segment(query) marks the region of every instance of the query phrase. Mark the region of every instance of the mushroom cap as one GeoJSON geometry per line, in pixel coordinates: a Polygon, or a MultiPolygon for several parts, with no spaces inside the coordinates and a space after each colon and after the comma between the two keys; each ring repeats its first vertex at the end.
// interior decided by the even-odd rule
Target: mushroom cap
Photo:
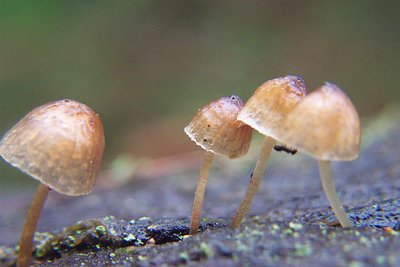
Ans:
{"type": "Polygon", "coordinates": [[[249,125],[264,135],[269,136],[275,139],[279,139],[283,119],[301,99],[305,96],[307,91],[305,83],[301,77],[292,75],[288,75],[286,76],[277,78],[267,81],[257,88],[255,92],[247,102],[238,115],[238,120],[242,121],[249,125]]]}
{"type": "Polygon", "coordinates": [[[213,152],[213,153],[227,156],[230,158],[237,158],[246,154],[249,148],[252,134],[252,128],[240,121],[236,119],[239,112],[243,105],[243,101],[237,96],[233,96],[229,97],[223,97],[200,109],[190,123],[184,130],[187,135],[198,145],[207,151],[213,152]]]}
{"type": "Polygon", "coordinates": [[[337,85],[330,83],[325,83],[323,86],[308,95],[301,101],[294,108],[287,116],[283,124],[284,131],[280,141],[295,147],[300,151],[313,157],[319,160],[339,161],[352,160],[358,156],[360,145],[360,121],[356,110],[351,101],[343,91],[337,85]]]}
{"type": "Polygon", "coordinates": [[[101,120],[95,112],[84,104],[71,100],[66,99],[53,102],[40,106],[29,113],[4,135],[0,142],[0,154],[7,162],[60,193],[73,196],[88,194],[94,185],[98,172],[105,145],[103,127],[101,120]]]}

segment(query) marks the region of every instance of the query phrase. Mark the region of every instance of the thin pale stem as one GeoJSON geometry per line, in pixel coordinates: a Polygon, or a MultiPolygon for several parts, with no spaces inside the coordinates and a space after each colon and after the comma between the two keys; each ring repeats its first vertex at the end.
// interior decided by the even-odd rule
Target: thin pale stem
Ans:
{"type": "Polygon", "coordinates": [[[36,227],[40,214],[42,210],[49,191],[49,188],[41,183],[38,187],[37,191],[33,198],[32,203],[25,218],[25,220],[22,231],[20,236],[19,245],[19,249],[17,261],[17,267],[28,267],[30,264],[32,253],[32,248],[33,238],[36,227]]]}
{"type": "Polygon", "coordinates": [[[190,230],[189,235],[197,234],[200,223],[202,209],[204,197],[207,181],[212,163],[214,155],[212,152],[205,152],[205,153],[200,171],[198,178],[197,185],[196,189],[193,203],[192,214],[190,230]]]}
{"type": "Polygon", "coordinates": [[[243,199],[239,207],[236,212],[231,224],[231,228],[235,229],[240,226],[244,218],[249,211],[253,201],[259,189],[259,186],[268,164],[270,154],[275,143],[275,141],[273,138],[266,136],[263,143],[259,158],[258,159],[252,176],[249,183],[247,190],[243,199]]]}
{"type": "Polygon", "coordinates": [[[343,228],[349,228],[353,226],[347,215],[337,194],[332,176],[331,168],[329,161],[319,161],[319,168],[322,185],[324,191],[335,215],[338,219],[343,228]]]}

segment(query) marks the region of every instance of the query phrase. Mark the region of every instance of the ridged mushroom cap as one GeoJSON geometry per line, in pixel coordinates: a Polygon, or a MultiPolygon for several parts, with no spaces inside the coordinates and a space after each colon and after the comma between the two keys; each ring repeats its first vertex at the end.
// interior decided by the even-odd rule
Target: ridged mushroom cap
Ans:
{"type": "Polygon", "coordinates": [[[238,115],[238,120],[242,121],[266,136],[269,136],[275,139],[279,139],[283,120],[287,114],[306,94],[306,85],[302,78],[292,75],[286,75],[288,76],[281,77],[267,81],[257,88],[255,92],[247,102],[238,115]]]}
{"type": "Polygon", "coordinates": [[[290,145],[295,147],[300,151],[320,160],[338,161],[353,160],[359,155],[361,130],[359,117],[356,110],[351,101],[343,91],[337,85],[330,83],[325,83],[323,86],[308,95],[300,102],[293,109],[287,116],[283,125],[284,132],[280,140],[290,145]]]}
{"type": "Polygon", "coordinates": [[[100,118],[94,111],[85,105],[72,100],[65,99],[49,103],[36,108],[19,121],[15,126],[6,133],[0,142],[0,154],[7,162],[60,193],[73,196],[87,194],[91,191],[97,176],[105,144],[103,126],[100,118]]]}
{"type": "Polygon", "coordinates": [[[239,112],[243,105],[243,101],[237,96],[232,96],[230,97],[223,97],[200,109],[188,126],[184,129],[186,134],[198,145],[207,151],[213,152],[213,153],[227,156],[231,158],[237,158],[242,156],[248,152],[252,134],[252,128],[240,121],[236,119],[239,112]]]}

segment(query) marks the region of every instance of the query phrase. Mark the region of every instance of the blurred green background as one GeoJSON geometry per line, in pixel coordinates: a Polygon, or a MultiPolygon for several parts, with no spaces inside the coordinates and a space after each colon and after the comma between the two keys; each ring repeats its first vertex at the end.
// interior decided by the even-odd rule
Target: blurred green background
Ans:
{"type": "MultiPolygon", "coordinates": [[[[363,118],[374,115],[389,103],[399,101],[400,67],[400,1],[228,1],[182,0],[136,1],[0,1],[0,131],[1,135],[33,108],[47,102],[63,98],[70,98],[87,104],[100,114],[105,125],[106,145],[104,168],[120,153],[129,153],[136,157],[158,157],[197,149],[181,131],[199,107],[221,96],[237,94],[246,100],[258,85],[266,80],[287,74],[299,74],[305,79],[311,90],[327,80],[337,83],[347,92],[363,118]]],[[[3,189],[17,181],[30,182],[25,176],[1,161],[0,166],[0,183],[3,189]]]]}

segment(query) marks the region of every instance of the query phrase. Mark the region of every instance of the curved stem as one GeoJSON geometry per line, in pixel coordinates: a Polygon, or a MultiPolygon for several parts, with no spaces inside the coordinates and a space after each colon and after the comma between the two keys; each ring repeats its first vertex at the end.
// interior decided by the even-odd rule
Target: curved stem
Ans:
{"type": "Polygon", "coordinates": [[[331,171],[330,162],[328,161],[319,161],[319,168],[322,185],[324,191],[335,215],[338,219],[342,227],[352,227],[352,224],[348,217],[336,192],[335,186],[333,180],[331,171]]]}
{"type": "Polygon", "coordinates": [[[265,172],[266,168],[268,164],[270,154],[275,143],[275,141],[273,138],[266,136],[263,143],[259,158],[258,159],[252,176],[249,183],[248,188],[242,201],[239,207],[236,212],[231,224],[231,228],[235,229],[235,228],[239,227],[247,213],[249,211],[255,196],[257,193],[263,176],[265,172]]]}
{"type": "Polygon", "coordinates": [[[202,209],[204,197],[207,181],[209,174],[214,155],[212,152],[205,152],[197,183],[193,204],[191,221],[190,230],[189,234],[192,235],[197,233],[199,228],[202,209]]]}
{"type": "Polygon", "coordinates": [[[32,253],[32,248],[33,238],[36,227],[39,217],[44,205],[44,203],[50,190],[49,188],[41,183],[38,187],[37,191],[33,198],[32,203],[25,218],[25,220],[22,231],[20,236],[19,245],[19,249],[17,261],[17,267],[28,267],[30,264],[32,253]]]}

